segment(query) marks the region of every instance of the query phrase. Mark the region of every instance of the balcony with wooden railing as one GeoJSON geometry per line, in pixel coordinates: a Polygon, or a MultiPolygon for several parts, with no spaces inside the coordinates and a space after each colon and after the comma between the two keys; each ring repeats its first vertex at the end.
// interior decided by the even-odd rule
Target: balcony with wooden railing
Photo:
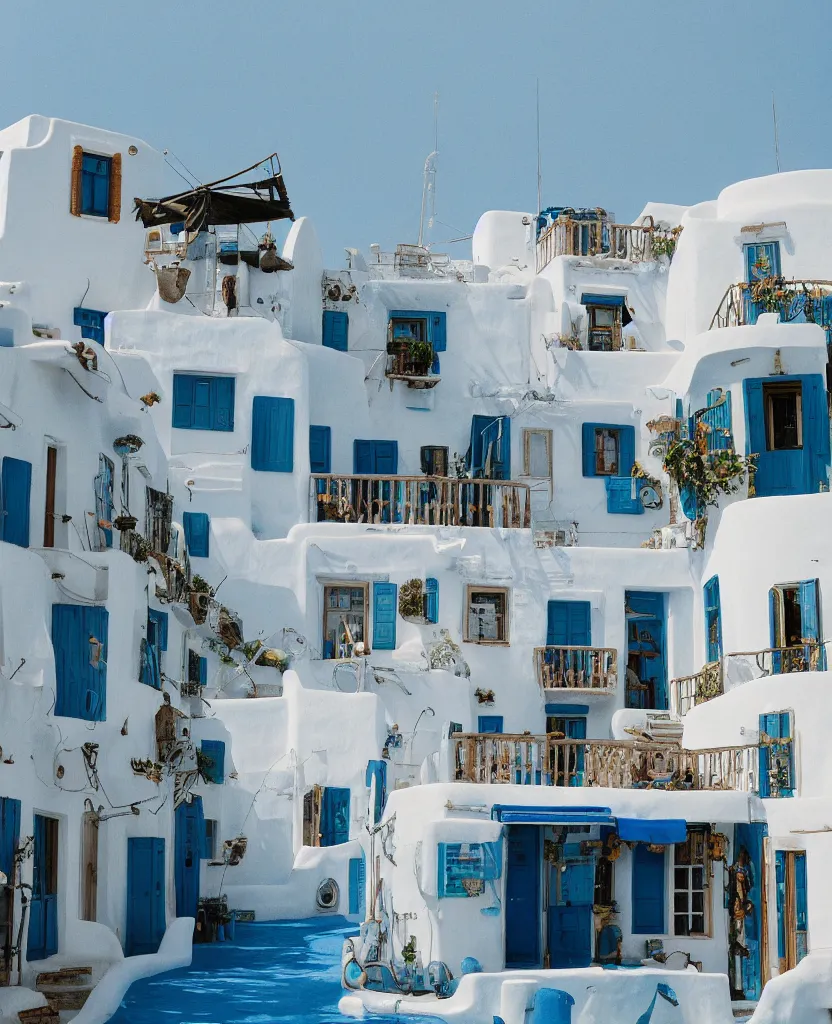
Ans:
{"type": "Polygon", "coordinates": [[[560,735],[456,734],[453,738],[453,780],[476,783],[582,787],[601,787],[621,789],[736,790],[757,792],[758,747],[747,746],[686,750],[674,744],[600,740],[563,739],[560,735]]]}
{"type": "Polygon", "coordinates": [[[600,211],[597,219],[584,219],[561,215],[538,237],[536,262],[538,273],[557,256],[595,256],[632,262],[646,262],[653,259],[652,242],[655,226],[651,217],[646,217],[643,225],[609,223],[600,211]]]}
{"type": "Polygon", "coordinates": [[[728,287],[712,319],[709,329],[755,324],[760,314],[766,312],[777,312],[781,323],[798,322],[817,323],[829,333],[832,329],[832,304],[827,301],[832,294],[832,280],[785,279],[772,277],[753,283],[735,283],[728,287]]]}
{"type": "Polygon", "coordinates": [[[327,475],[312,475],[310,491],[310,520],[362,523],[526,529],[531,525],[530,489],[527,484],[506,480],[457,478],[431,476],[327,475]]]}
{"type": "Polygon", "coordinates": [[[710,700],[737,686],[758,679],[778,675],[826,670],[827,662],[824,642],[808,642],[802,645],[745,652],[725,653],[719,661],[707,663],[701,671],[692,675],[675,678],[671,681],[671,711],[680,718],[694,707],[710,700]]]}
{"type": "Polygon", "coordinates": [[[590,691],[601,695],[614,693],[617,687],[617,653],[615,649],[580,646],[563,647],[559,646],[536,647],[534,651],[535,670],[539,685],[548,694],[552,690],[552,697],[561,691],[590,691]]]}

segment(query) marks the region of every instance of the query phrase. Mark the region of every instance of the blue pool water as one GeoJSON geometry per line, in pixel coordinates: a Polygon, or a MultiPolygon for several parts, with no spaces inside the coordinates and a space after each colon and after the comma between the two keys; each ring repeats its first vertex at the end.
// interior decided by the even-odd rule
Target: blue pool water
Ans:
{"type": "MultiPolygon", "coordinates": [[[[347,1024],[348,1019],[339,1014],[337,1004],[342,994],[340,961],[343,938],[356,932],[356,926],[337,916],[323,919],[237,925],[235,942],[194,945],[192,965],[137,982],[130,988],[111,1024],[270,1024],[275,1021],[290,1024],[347,1024]]],[[[372,1017],[373,1024],[390,1024],[404,1017],[372,1017]]]]}

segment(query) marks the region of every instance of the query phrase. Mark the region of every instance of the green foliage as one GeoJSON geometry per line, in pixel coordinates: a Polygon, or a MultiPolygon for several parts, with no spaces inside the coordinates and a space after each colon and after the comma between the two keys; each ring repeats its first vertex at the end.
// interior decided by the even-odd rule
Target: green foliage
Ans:
{"type": "Polygon", "coordinates": [[[424,611],[423,580],[414,578],[407,581],[400,587],[399,596],[399,614],[404,618],[424,618],[424,611]]]}
{"type": "Polygon", "coordinates": [[[700,421],[697,425],[693,438],[681,438],[670,444],[664,462],[664,469],[681,490],[692,489],[695,494],[701,517],[707,507],[717,505],[720,495],[735,493],[740,487],[747,471],[752,468],[755,456],[751,455],[744,459],[731,448],[709,452],[707,443],[708,427],[700,421]]]}

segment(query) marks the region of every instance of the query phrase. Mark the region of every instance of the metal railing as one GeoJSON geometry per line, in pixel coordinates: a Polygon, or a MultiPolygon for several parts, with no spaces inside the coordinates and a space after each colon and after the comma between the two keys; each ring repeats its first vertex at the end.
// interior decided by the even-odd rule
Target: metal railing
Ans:
{"type": "Polygon", "coordinates": [[[652,259],[652,238],[655,228],[652,218],[647,216],[643,225],[616,224],[607,222],[602,216],[597,219],[574,219],[567,216],[556,219],[538,238],[536,263],[538,272],[557,256],[601,256],[633,262],[645,262],[652,259]]]}
{"type": "Polygon", "coordinates": [[[828,331],[832,330],[832,311],[824,300],[832,293],[832,280],[784,279],[772,279],[776,282],[763,301],[752,298],[752,286],[747,283],[735,283],[728,287],[712,319],[709,329],[755,324],[760,314],[764,312],[777,312],[781,322],[804,322],[817,323],[828,331]]]}
{"type": "Polygon", "coordinates": [[[453,771],[455,780],[475,783],[614,788],[618,789],[649,788],[692,790],[734,790],[757,792],[758,746],[743,746],[686,750],[674,744],[600,740],[563,739],[560,735],[456,734],[453,738],[453,771]]]}
{"type": "Polygon", "coordinates": [[[809,642],[802,645],[745,652],[734,652],[723,655],[718,661],[707,663],[700,672],[671,680],[671,711],[679,717],[683,716],[693,707],[723,694],[726,690],[753,680],[776,675],[826,670],[825,642],[809,642]]]}
{"type": "Polygon", "coordinates": [[[535,674],[542,689],[575,689],[613,692],[617,685],[617,653],[614,649],[583,646],[546,646],[534,649],[535,674]]]}
{"type": "Polygon", "coordinates": [[[530,490],[528,485],[514,481],[420,476],[344,475],[312,475],[310,490],[310,521],[321,521],[514,528],[529,528],[531,523],[530,490]]]}

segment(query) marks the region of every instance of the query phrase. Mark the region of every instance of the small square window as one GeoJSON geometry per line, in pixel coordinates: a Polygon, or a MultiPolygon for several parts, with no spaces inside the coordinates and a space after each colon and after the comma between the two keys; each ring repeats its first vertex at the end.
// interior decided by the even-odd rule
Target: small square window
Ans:
{"type": "Polygon", "coordinates": [[[490,644],[509,644],[508,604],[508,590],[503,588],[492,588],[468,586],[467,591],[466,614],[464,640],[468,642],[490,644]]]}
{"type": "Polygon", "coordinates": [[[595,473],[599,476],[618,476],[620,461],[620,431],[616,429],[595,428],[595,473]]]}
{"type": "MultiPolygon", "coordinates": [[[[351,583],[327,585],[324,589],[323,639],[323,659],[352,658],[357,644],[366,644],[366,629],[368,585],[351,583]]],[[[365,654],[369,652],[365,647],[365,654]]]]}
{"type": "Polygon", "coordinates": [[[390,319],[391,338],[395,341],[428,341],[427,318],[413,318],[395,317],[390,319]]]}
{"type": "Polygon", "coordinates": [[[802,391],[800,383],[787,383],[783,384],[763,384],[766,436],[766,447],[768,451],[801,449],[803,445],[802,430],[802,391]]]}

